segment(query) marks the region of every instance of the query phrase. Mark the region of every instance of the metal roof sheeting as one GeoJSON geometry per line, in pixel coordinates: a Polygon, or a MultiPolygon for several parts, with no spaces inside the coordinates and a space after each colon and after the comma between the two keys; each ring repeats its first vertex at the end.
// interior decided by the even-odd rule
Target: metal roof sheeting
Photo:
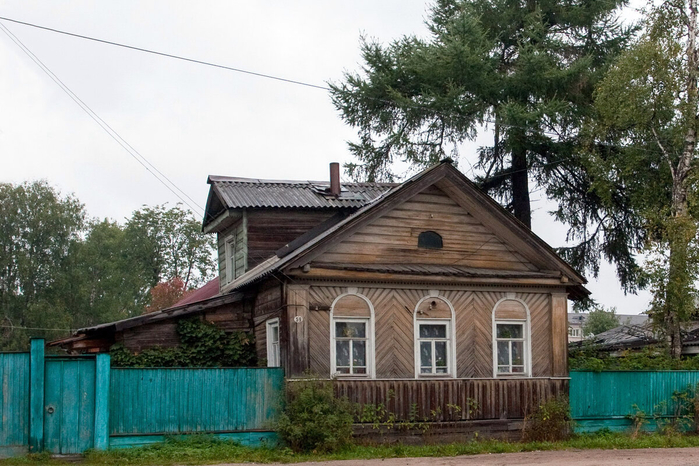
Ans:
{"type": "Polygon", "coordinates": [[[329,188],[329,182],[267,180],[214,176],[209,176],[208,181],[225,204],[227,208],[308,208],[315,209],[360,208],[397,185],[393,183],[343,183],[340,197],[335,197],[326,192],[329,188]]]}

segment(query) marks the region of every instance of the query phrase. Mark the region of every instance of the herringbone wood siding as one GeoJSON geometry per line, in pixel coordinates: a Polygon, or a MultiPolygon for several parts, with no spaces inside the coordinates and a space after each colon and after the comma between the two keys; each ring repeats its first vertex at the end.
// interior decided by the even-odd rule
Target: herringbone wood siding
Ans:
{"type": "MultiPolygon", "coordinates": [[[[376,378],[414,378],[414,341],[413,312],[419,300],[428,295],[427,290],[364,287],[356,289],[358,293],[367,297],[374,307],[375,318],[376,378]]],[[[446,290],[438,294],[449,301],[455,310],[457,378],[491,378],[493,374],[492,333],[492,314],[495,304],[501,299],[508,297],[508,291],[478,291],[446,290]]],[[[536,377],[551,377],[552,340],[551,327],[551,295],[547,293],[517,293],[513,296],[525,302],[530,309],[531,321],[532,375],[536,377]]],[[[311,370],[323,376],[330,375],[330,332],[329,311],[309,311],[308,316],[308,332],[311,370]]],[[[311,286],[309,290],[309,301],[313,306],[317,305],[329,307],[338,296],[347,292],[347,287],[323,286],[311,286]]]]}

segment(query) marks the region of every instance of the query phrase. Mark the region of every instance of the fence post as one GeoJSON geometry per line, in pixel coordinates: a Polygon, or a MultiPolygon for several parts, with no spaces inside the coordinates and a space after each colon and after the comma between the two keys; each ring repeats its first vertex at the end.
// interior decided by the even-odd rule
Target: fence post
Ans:
{"type": "Polygon", "coordinates": [[[95,403],[94,448],[97,450],[106,450],[109,446],[109,415],[110,393],[110,355],[105,353],[96,355],[95,388],[95,403]]]}
{"type": "Polygon", "coordinates": [[[31,454],[43,451],[44,437],[44,401],[45,379],[45,358],[44,339],[34,338],[30,342],[30,402],[29,435],[29,450],[31,454]]]}

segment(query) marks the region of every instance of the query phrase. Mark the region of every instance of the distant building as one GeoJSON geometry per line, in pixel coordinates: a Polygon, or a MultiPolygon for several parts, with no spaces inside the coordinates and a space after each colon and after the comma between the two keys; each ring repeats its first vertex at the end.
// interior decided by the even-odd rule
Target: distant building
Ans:
{"type": "MultiPolygon", "coordinates": [[[[585,313],[568,313],[568,342],[574,342],[584,340],[583,330],[583,326],[589,314],[585,313]]],[[[637,326],[642,325],[648,320],[648,316],[644,314],[635,315],[617,314],[620,325],[630,325],[637,326]]]]}

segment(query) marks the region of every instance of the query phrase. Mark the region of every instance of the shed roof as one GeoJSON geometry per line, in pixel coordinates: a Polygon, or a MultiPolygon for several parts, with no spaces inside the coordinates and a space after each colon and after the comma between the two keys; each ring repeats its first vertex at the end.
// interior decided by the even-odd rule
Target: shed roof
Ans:
{"type": "Polygon", "coordinates": [[[268,180],[210,175],[207,179],[213,190],[218,196],[226,208],[300,208],[319,209],[356,208],[361,207],[397,184],[394,183],[342,183],[340,196],[336,197],[329,194],[329,182],[312,181],[268,180]]]}

